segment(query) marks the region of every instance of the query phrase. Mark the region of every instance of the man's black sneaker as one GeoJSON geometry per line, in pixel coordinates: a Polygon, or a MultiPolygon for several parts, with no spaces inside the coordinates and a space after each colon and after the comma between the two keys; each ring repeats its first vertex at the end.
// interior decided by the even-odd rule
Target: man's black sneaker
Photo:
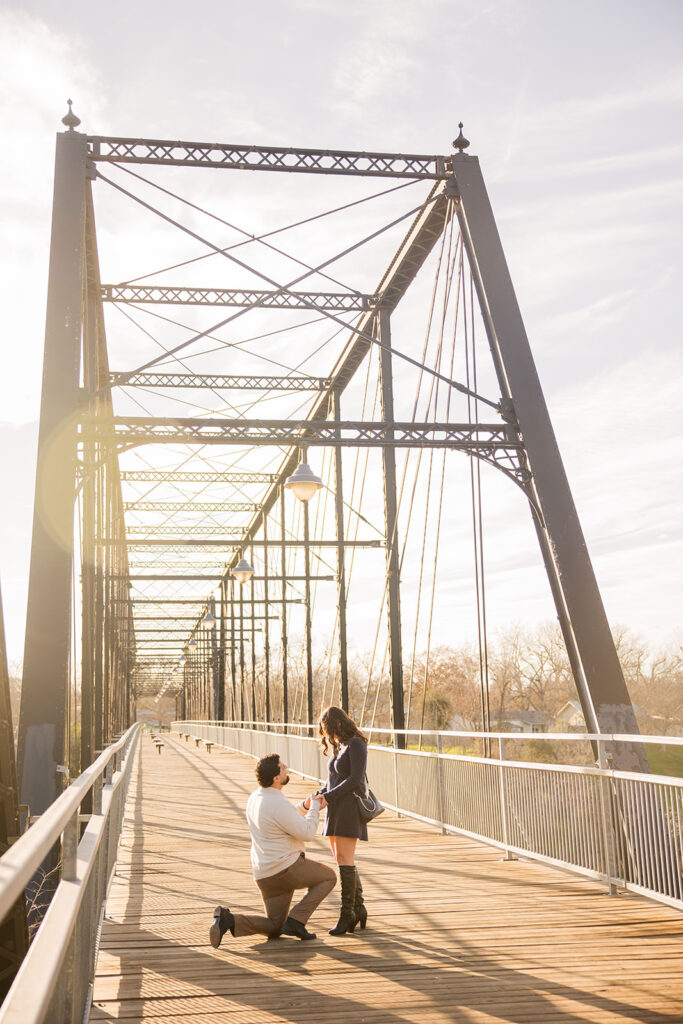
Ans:
{"type": "Polygon", "coordinates": [[[305,925],[295,919],[288,917],[282,932],[283,935],[288,935],[296,937],[302,940],[311,940],[317,938],[314,933],[307,931],[305,925]]]}
{"type": "Polygon", "coordinates": [[[215,948],[219,947],[224,934],[229,930],[234,936],[234,916],[229,909],[219,906],[215,908],[213,922],[209,930],[209,938],[211,945],[215,948]]]}

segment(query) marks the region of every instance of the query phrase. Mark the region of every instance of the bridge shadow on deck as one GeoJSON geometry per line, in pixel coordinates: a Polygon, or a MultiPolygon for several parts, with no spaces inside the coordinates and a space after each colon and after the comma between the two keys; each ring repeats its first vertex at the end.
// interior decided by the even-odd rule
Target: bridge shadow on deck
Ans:
{"type": "MultiPolygon", "coordinates": [[[[217,951],[205,939],[214,902],[227,902],[223,879],[227,876],[232,905],[258,906],[258,892],[249,875],[247,830],[240,830],[254,762],[220,751],[230,769],[223,777],[241,797],[236,800],[217,785],[207,756],[187,750],[174,740],[164,767],[143,747],[128,833],[134,841],[123,853],[109,901],[91,1021],[221,1022],[315,1024],[362,1021],[403,1024],[407,1021],[501,1021],[513,1024],[608,1021],[672,1024],[683,1020],[680,975],[683,957],[667,940],[683,938],[683,922],[676,912],[635,899],[609,900],[597,887],[531,864],[501,863],[495,853],[468,840],[438,836],[428,828],[406,819],[373,824],[372,842],[361,850],[360,866],[367,881],[371,918],[366,932],[336,939],[325,934],[334,919],[336,891],[311,922],[320,937],[314,942],[225,938],[217,951]],[[206,799],[189,824],[149,819],[173,812],[173,780],[194,792],[200,779],[206,799]],[[226,866],[214,865],[216,849],[226,852],[226,866]],[[204,827],[207,810],[218,824],[213,831],[204,827]],[[190,836],[194,845],[189,850],[177,844],[190,836]],[[171,843],[165,850],[156,846],[161,838],[171,843]]],[[[298,798],[310,787],[305,781],[289,787],[298,798]]],[[[329,858],[319,846],[311,855],[329,858]]]]}

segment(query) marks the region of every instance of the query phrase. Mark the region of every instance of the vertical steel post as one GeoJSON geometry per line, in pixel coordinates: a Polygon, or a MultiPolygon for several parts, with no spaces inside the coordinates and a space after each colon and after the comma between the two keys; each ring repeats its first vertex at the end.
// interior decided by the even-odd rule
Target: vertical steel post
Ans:
{"type": "Polygon", "coordinates": [[[286,725],[289,720],[288,695],[288,644],[286,590],[286,541],[285,518],[285,494],[284,487],[280,486],[281,548],[281,574],[282,578],[281,589],[282,596],[281,625],[282,651],[282,676],[283,698],[283,721],[286,725]]]}
{"type": "Polygon", "coordinates": [[[64,760],[70,636],[76,437],[81,346],[81,328],[84,285],[84,245],[87,136],[70,130],[57,136],[42,389],[21,706],[18,739],[18,769],[21,782],[21,801],[31,806],[32,815],[44,812],[60,792],[57,768],[64,760]]]}
{"type": "MultiPolygon", "coordinates": [[[[502,394],[507,406],[505,412],[512,432],[523,440],[535,494],[544,522],[538,531],[558,615],[570,656],[587,727],[592,731],[636,734],[638,728],[555,436],[477,158],[461,153],[452,158],[459,221],[502,394]]],[[[613,754],[618,768],[647,770],[647,759],[641,745],[616,744],[613,754]]]]}
{"type": "MultiPolygon", "coordinates": [[[[94,749],[100,752],[103,748],[104,726],[104,591],[104,546],[101,542],[103,533],[103,508],[104,468],[101,464],[96,472],[95,544],[94,617],[95,643],[94,690],[94,749]]],[[[98,457],[103,449],[98,446],[98,457]]]]}
{"type": "Polygon", "coordinates": [[[236,649],[234,640],[235,636],[235,581],[231,576],[230,585],[230,634],[231,642],[230,649],[231,683],[231,720],[236,721],[238,717],[237,710],[236,681],[236,649]]]}
{"type": "Polygon", "coordinates": [[[217,720],[221,721],[225,720],[226,661],[226,639],[225,600],[226,582],[222,580],[220,586],[219,611],[219,639],[216,652],[217,664],[217,720]]]}
{"type": "Polygon", "coordinates": [[[263,530],[264,546],[263,550],[264,572],[264,671],[265,701],[265,714],[266,724],[271,722],[270,671],[269,617],[269,564],[268,541],[268,520],[267,513],[264,509],[263,518],[263,530]]]}
{"type": "MultiPolygon", "coordinates": [[[[250,581],[250,604],[251,626],[251,695],[252,721],[257,722],[256,701],[256,660],[255,637],[255,612],[254,587],[253,576],[250,581]]],[[[253,547],[250,550],[250,565],[254,565],[254,560],[253,547]]]]}
{"type": "MultiPolygon", "coordinates": [[[[385,518],[387,592],[388,629],[391,681],[392,729],[405,730],[403,682],[398,531],[396,470],[395,448],[385,445],[382,450],[385,518]]],[[[378,315],[377,325],[380,344],[380,375],[382,420],[390,425],[395,421],[394,413],[390,316],[388,310],[380,308],[378,315]]],[[[395,735],[396,747],[405,748],[406,739],[402,732],[395,735]]]]}
{"type": "Polygon", "coordinates": [[[312,655],[312,625],[311,602],[311,587],[310,578],[311,574],[310,559],[310,522],[308,502],[304,502],[303,512],[304,532],[305,580],[305,627],[307,706],[307,723],[313,723],[313,678],[312,655]]]}
{"type": "MultiPolygon", "coordinates": [[[[219,628],[216,621],[213,627],[209,629],[209,636],[211,663],[211,670],[213,690],[213,720],[220,720],[224,719],[224,689],[220,670],[218,644],[217,633],[219,628]]],[[[209,613],[216,618],[216,602],[212,596],[209,602],[209,613]]]]}
{"type": "MultiPolygon", "coordinates": [[[[83,447],[82,523],[82,555],[81,576],[82,598],[81,659],[81,711],[80,764],[81,772],[92,763],[94,723],[96,606],[95,589],[96,472],[97,456],[97,442],[87,441],[83,447]]],[[[88,274],[85,323],[83,342],[83,371],[84,389],[91,402],[97,389],[97,351],[98,305],[101,296],[95,292],[95,283],[88,274]]]]}
{"type": "Polygon", "coordinates": [[[441,834],[446,834],[445,820],[446,812],[445,805],[444,782],[444,764],[441,733],[437,733],[436,740],[437,795],[438,799],[439,814],[441,830],[441,834]]]}
{"type": "MultiPolygon", "coordinates": [[[[343,493],[342,450],[341,446],[336,446],[334,451],[335,459],[335,522],[337,546],[338,605],[339,627],[339,648],[340,692],[341,706],[344,711],[348,712],[349,697],[348,688],[347,625],[347,606],[344,535],[343,493]]],[[[340,423],[340,393],[335,390],[333,400],[333,411],[335,423],[340,423]]]]}
{"type": "Polygon", "coordinates": [[[244,607],[243,590],[244,584],[239,583],[239,633],[240,653],[239,657],[240,665],[240,720],[245,721],[245,702],[244,698],[245,680],[245,663],[244,640],[244,607]]]}

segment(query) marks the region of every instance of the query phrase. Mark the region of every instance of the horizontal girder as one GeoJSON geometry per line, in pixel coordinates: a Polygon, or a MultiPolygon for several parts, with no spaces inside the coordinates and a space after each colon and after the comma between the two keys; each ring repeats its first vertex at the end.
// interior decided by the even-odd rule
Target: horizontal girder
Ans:
{"type": "MultiPolygon", "coordinates": [[[[206,597],[178,598],[137,598],[133,597],[129,600],[131,604],[172,605],[176,604],[189,605],[199,605],[206,606],[206,597]]],[[[251,596],[248,599],[249,604],[260,604],[275,603],[279,605],[283,603],[294,604],[304,604],[304,598],[288,598],[284,600],[280,598],[268,602],[263,598],[254,597],[252,602],[251,596]]],[[[227,605],[234,604],[237,608],[242,603],[238,599],[226,601],[227,605]]],[[[128,604],[128,600],[117,603],[128,604]]]]}
{"type": "Polygon", "coordinates": [[[508,428],[503,424],[384,422],[309,420],[280,420],[114,417],[98,424],[89,418],[81,426],[81,440],[95,440],[110,437],[127,446],[145,443],[169,443],[247,445],[251,446],[274,445],[349,447],[385,446],[394,447],[432,447],[479,451],[516,451],[522,448],[521,442],[508,440],[508,428]]]}
{"type": "MultiPolygon", "coordinates": [[[[185,621],[195,623],[200,623],[201,619],[199,615],[189,616],[166,614],[168,615],[148,616],[135,616],[134,621],[137,633],[137,622],[155,622],[160,620],[176,622],[185,621]]],[[[254,616],[248,615],[241,616],[242,619],[254,620],[279,619],[279,614],[271,614],[269,615],[258,615],[254,616]]],[[[129,621],[121,617],[117,617],[118,621],[129,621]]],[[[251,606],[251,601],[248,601],[249,607],[251,606]]]]}
{"type": "MultiPolygon", "coordinates": [[[[114,574],[109,574],[110,579],[118,578],[131,580],[167,582],[165,581],[189,581],[193,580],[202,581],[221,580],[225,578],[225,574],[192,574],[170,575],[148,574],[114,574]]],[[[288,575],[284,577],[280,575],[259,576],[259,575],[252,576],[249,582],[268,580],[269,582],[281,580],[290,581],[303,581],[307,579],[314,581],[332,581],[337,579],[336,575],[322,576],[288,575]]]]}
{"type": "Polygon", "coordinates": [[[322,311],[353,312],[371,309],[377,302],[376,297],[357,293],[339,292],[309,292],[189,287],[176,287],[157,285],[112,285],[106,284],[102,286],[102,301],[136,304],[172,304],[250,308],[254,307],[284,309],[316,309],[322,311]]]}
{"type": "Polygon", "coordinates": [[[243,170],[260,170],[365,176],[440,180],[448,178],[451,169],[450,158],[445,156],[312,149],[304,148],[243,146],[227,144],[115,137],[88,136],[89,157],[96,162],[212,167],[243,170]]]}
{"type": "Polygon", "coordinates": [[[139,372],[127,373],[123,371],[110,373],[110,383],[115,386],[130,386],[165,388],[198,388],[205,389],[297,392],[304,391],[324,391],[329,387],[330,379],[298,375],[290,376],[264,375],[256,376],[242,376],[218,374],[206,374],[139,372]]]}
{"type": "Polygon", "coordinates": [[[153,533],[157,529],[169,537],[177,537],[197,535],[235,537],[241,537],[245,529],[241,527],[219,526],[172,526],[164,524],[163,526],[155,527],[135,525],[127,527],[127,536],[153,533]]]}
{"type": "MultiPolygon", "coordinates": [[[[178,552],[184,548],[192,547],[203,548],[202,553],[217,553],[224,552],[226,548],[239,548],[243,546],[239,541],[221,545],[212,540],[192,539],[183,540],[151,538],[150,539],[130,541],[128,545],[129,549],[134,549],[146,547],[164,547],[164,553],[172,553],[166,550],[166,545],[174,552],[178,552]]],[[[374,548],[383,547],[385,542],[379,539],[363,540],[351,539],[338,541],[334,540],[321,540],[311,539],[307,541],[299,539],[287,539],[283,542],[278,538],[266,541],[262,539],[250,540],[247,547],[267,547],[275,549],[283,547],[303,547],[307,545],[313,547],[327,547],[336,548],[341,544],[346,547],[369,547],[374,548]]]]}
{"type": "Polygon", "coordinates": [[[276,473],[250,472],[180,471],[176,472],[172,468],[164,470],[146,470],[122,471],[120,477],[123,482],[152,482],[195,483],[229,483],[243,485],[256,483],[261,484],[274,483],[278,478],[276,473]]]}
{"type": "Polygon", "coordinates": [[[124,502],[124,511],[169,513],[176,512],[223,512],[227,513],[246,512],[253,512],[259,507],[256,503],[242,502],[194,502],[190,499],[176,502],[160,502],[148,501],[124,502]]]}

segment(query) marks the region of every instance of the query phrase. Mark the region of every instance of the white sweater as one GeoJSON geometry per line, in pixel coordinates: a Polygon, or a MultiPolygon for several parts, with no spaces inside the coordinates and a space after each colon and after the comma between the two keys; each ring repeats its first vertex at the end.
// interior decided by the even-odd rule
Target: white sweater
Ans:
{"type": "Polygon", "coordinates": [[[246,816],[252,840],[251,855],[253,874],[256,880],[268,877],[284,870],[295,862],[304,850],[304,844],[316,834],[319,819],[320,807],[318,800],[312,800],[310,808],[303,817],[304,807],[299,805],[300,811],[291,804],[279,789],[258,787],[249,797],[246,808],[246,816]]]}

